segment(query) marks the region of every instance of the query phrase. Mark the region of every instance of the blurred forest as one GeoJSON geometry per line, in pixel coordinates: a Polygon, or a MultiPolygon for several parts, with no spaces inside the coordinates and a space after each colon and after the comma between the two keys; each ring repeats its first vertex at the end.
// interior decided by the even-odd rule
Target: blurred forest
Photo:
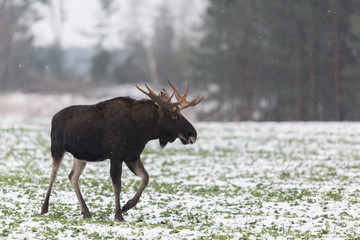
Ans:
{"type": "Polygon", "coordinates": [[[192,9],[190,2],[184,1],[178,10],[179,14],[175,16],[171,10],[172,6],[170,1],[160,1],[155,17],[151,37],[147,37],[141,30],[138,11],[141,1],[137,0],[129,2],[132,13],[127,19],[129,27],[118,32],[123,40],[122,48],[107,48],[104,43],[108,37],[109,19],[118,13],[119,8],[115,0],[98,0],[101,6],[92,33],[84,33],[90,38],[95,38],[96,44],[88,49],[64,48],[61,43],[61,30],[54,25],[55,42],[49,46],[35,46],[31,25],[43,18],[36,9],[40,5],[45,6],[51,12],[55,10],[51,0],[0,0],[0,91],[77,91],[85,86],[110,86],[118,84],[149,82],[153,85],[167,85],[166,78],[170,79],[180,88],[191,82],[196,91],[202,91],[206,96],[205,104],[209,106],[202,119],[213,120],[240,121],[244,120],[273,121],[306,121],[313,120],[327,121],[360,120],[360,71],[360,0],[300,0],[296,1],[276,0],[203,0],[207,3],[199,24],[192,23],[188,18],[188,14],[192,9]]]}

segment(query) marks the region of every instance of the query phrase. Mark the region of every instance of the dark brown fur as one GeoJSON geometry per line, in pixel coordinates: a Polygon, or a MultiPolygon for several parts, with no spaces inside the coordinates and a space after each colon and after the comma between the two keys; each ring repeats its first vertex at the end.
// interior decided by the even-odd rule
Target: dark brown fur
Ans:
{"type": "Polygon", "coordinates": [[[71,153],[74,157],[74,164],[69,177],[81,207],[82,214],[86,217],[92,217],[82,197],[78,184],[78,180],[87,162],[100,161],[110,158],[111,164],[110,171],[115,197],[115,219],[124,221],[122,214],[136,205],[144,189],[148,183],[149,177],[140,160],[140,155],[148,141],[158,138],[163,148],[168,142],[172,142],[179,137],[183,144],[194,143],[197,135],[196,131],[192,125],[183,117],[178,109],[167,110],[148,100],[138,100],[120,97],[98,103],[94,105],[80,105],[67,107],[55,114],[52,120],[51,137],[51,152],[53,160],[52,171],[48,191],[42,209],[42,214],[48,211],[50,193],[65,151],[71,153]],[[121,190],[121,174],[123,161],[132,172],[141,178],[142,182],[135,196],[126,203],[122,209],[120,207],[119,198],[121,190]]]}

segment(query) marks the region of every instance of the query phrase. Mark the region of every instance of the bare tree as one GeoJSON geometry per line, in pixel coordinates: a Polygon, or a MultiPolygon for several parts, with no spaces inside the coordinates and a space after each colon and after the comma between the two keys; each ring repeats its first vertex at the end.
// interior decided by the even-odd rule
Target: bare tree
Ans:
{"type": "Polygon", "coordinates": [[[110,35],[111,24],[110,22],[113,15],[116,12],[117,8],[114,0],[99,0],[100,5],[101,9],[95,28],[94,35],[97,39],[96,47],[97,51],[92,60],[92,64],[91,71],[92,77],[94,81],[104,80],[109,78],[109,74],[111,62],[111,53],[105,48],[105,43],[108,39],[110,35]]]}
{"type": "Polygon", "coordinates": [[[179,71],[177,61],[176,51],[174,46],[175,42],[175,33],[173,17],[172,17],[169,6],[165,1],[159,8],[157,17],[155,18],[154,29],[154,35],[152,41],[152,46],[156,63],[157,69],[157,74],[159,77],[160,81],[166,81],[166,78],[179,79],[179,71]]]}
{"type": "Polygon", "coordinates": [[[0,36],[0,85],[2,90],[12,88],[21,83],[18,82],[22,79],[20,75],[25,71],[22,67],[22,63],[31,49],[33,37],[30,31],[30,27],[34,22],[38,21],[40,17],[34,7],[36,2],[40,2],[44,3],[47,1],[29,1],[23,0],[19,1],[3,0],[0,3],[0,24],[2,30],[0,36]]]}

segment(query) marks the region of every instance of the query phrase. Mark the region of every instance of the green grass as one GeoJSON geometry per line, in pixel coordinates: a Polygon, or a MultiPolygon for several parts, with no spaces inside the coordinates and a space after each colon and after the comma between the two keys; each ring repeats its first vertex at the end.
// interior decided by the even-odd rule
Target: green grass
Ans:
{"type": "MultiPolygon", "coordinates": [[[[124,215],[126,222],[114,221],[114,200],[109,172],[109,161],[89,163],[80,179],[80,187],[92,215],[92,219],[83,219],[77,200],[67,176],[72,166],[71,155],[67,154],[60,169],[50,200],[49,214],[41,215],[40,210],[46,193],[51,167],[48,126],[0,124],[0,239],[194,239],[334,239],[359,239],[360,180],[360,124],[338,123],[285,123],[281,124],[271,123],[226,123],[220,124],[206,123],[197,125],[199,138],[195,145],[183,146],[178,141],[162,150],[156,141],[150,142],[142,155],[145,167],[150,175],[150,181],[137,206],[124,215]]],[[[124,165],[121,200],[122,205],[133,196],[140,184],[140,179],[132,174],[124,165]]]]}

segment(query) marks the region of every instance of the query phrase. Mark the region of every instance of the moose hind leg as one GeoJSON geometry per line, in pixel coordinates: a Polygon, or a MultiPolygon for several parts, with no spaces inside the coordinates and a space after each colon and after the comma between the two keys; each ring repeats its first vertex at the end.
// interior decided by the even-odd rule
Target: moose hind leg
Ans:
{"type": "Polygon", "coordinates": [[[52,158],[52,171],[50,176],[50,180],[47,192],[43,205],[42,204],[41,214],[44,214],[48,212],[49,202],[49,200],[53,184],[57,176],[57,173],[62,161],[63,156],[62,156],[58,158],[52,158]]]}
{"type": "Polygon", "coordinates": [[[124,221],[124,219],[121,212],[120,202],[121,184],[122,166],[122,162],[118,162],[112,161],[111,164],[110,170],[110,174],[112,181],[113,189],[115,197],[115,220],[122,221],[124,221]]]}
{"type": "Polygon", "coordinates": [[[122,209],[122,213],[124,213],[136,205],[142,193],[147,185],[149,181],[149,176],[144,167],[142,163],[140,158],[137,159],[137,160],[129,162],[126,163],[129,168],[133,173],[141,178],[141,184],[138,190],[132,199],[131,199],[124,205],[122,209]]]}
{"type": "Polygon", "coordinates": [[[79,178],[85,167],[87,162],[83,160],[80,160],[76,158],[74,158],[73,168],[72,169],[69,175],[69,178],[76,195],[79,202],[81,208],[81,212],[84,218],[91,218],[91,215],[87,206],[82,196],[79,186],[78,182],[79,178]]]}

